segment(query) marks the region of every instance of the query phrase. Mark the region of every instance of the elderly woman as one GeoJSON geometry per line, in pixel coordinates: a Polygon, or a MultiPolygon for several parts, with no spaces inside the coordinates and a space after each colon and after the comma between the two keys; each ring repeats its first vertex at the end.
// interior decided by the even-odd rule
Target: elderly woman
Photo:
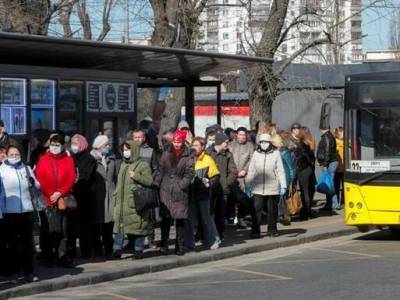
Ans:
{"type": "Polygon", "coordinates": [[[119,258],[122,246],[123,238],[126,233],[131,245],[134,247],[133,252],[134,259],[142,259],[145,238],[151,231],[150,212],[147,208],[143,211],[138,211],[136,207],[135,190],[141,186],[150,187],[153,183],[150,165],[146,162],[140,159],[140,145],[133,141],[128,143],[123,144],[122,148],[123,152],[123,161],[119,171],[117,184],[115,192],[114,231],[116,234],[114,245],[114,253],[112,258],[119,258]]]}
{"type": "MultiPolygon", "coordinates": [[[[73,190],[73,194],[77,200],[78,208],[76,213],[77,221],[75,226],[74,226],[72,234],[79,233],[80,249],[82,258],[87,258],[91,256],[91,241],[92,235],[90,218],[91,220],[93,209],[91,203],[92,194],[90,188],[91,185],[94,179],[96,168],[96,161],[90,154],[88,150],[88,142],[84,136],[77,134],[72,137],[70,149],[77,169],[78,178],[73,190]]],[[[70,255],[74,256],[75,252],[76,242],[75,236],[71,236],[68,244],[70,255]]]]}
{"type": "Polygon", "coordinates": [[[115,156],[111,152],[112,146],[107,136],[101,135],[96,137],[92,145],[93,149],[90,153],[96,162],[95,176],[91,186],[92,198],[92,210],[93,238],[92,240],[95,253],[100,254],[104,249],[105,258],[109,258],[113,250],[113,237],[114,215],[114,206],[115,204],[113,195],[115,190],[118,175],[117,173],[116,160],[115,156]]]}
{"type": "Polygon", "coordinates": [[[160,166],[160,170],[155,179],[155,183],[160,187],[161,213],[162,218],[161,229],[161,243],[160,252],[166,256],[168,253],[168,246],[169,236],[172,219],[175,219],[176,233],[175,253],[178,255],[184,255],[184,232],[185,222],[188,217],[189,188],[195,176],[194,166],[195,162],[194,156],[189,148],[185,146],[186,136],[186,131],[178,130],[173,133],[173,142],[164,152],[161,158],[160,166]]]}
{"type": "MultiPolygon", "coordinates": [[[[21,159],[21,152],[17,146],[9,145],[7,149],[7,155],[8,157],[0,167],[0,175],[2,186],[0,193],[0,206],[2,209],[0,212],[0,219],[2,213],[4,218],[4,228],[8,228],[5,233],[7,247],[5,260],[8,266],[8,272],[10,276],[10,282],[14,284],[18,283],[18,273],[21,267],[27,282],[34,282],[40,280],[34,274],[34,257],[33,229],[34,209],[31,196],[29,189],[30,184],[34,184],[36,188],[40,187],[30,167],[23,163],[21,159]]],[[[4,268],[3,264],[0,268],[4,268]]]]}
{"type": "Polygon", "coordinates": [[[251,159],[248,173],[245,179],[247,185],[251,187],[254,197],[253,219],[252,226],[252,231],[251,238],[260,238],[260,226],[263,208],[267,203],[268,211],[268,228],[267,235],[273,237],[280,236],[277,229],[278,207],[279,197],[285,195],[287,190],[287,185],[285,172],[280,152],[271,144],[271,136],[268,134],[260,134],[257,148],[251,159]]]}

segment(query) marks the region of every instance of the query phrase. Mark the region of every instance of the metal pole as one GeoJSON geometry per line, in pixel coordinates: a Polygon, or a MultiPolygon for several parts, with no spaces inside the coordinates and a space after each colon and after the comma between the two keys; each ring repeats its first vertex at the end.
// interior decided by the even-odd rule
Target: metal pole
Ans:
{"type": "Polygon", "coordinates": [[[129,29],[129,0],[125,0],[125,24],[124,33],[125,37],[124,39],[125,43],[129,44],[129,34],[130,36],[129,29]]]}
{"type": "Polygon", "coordinates": [[[217,88],[217,124],[221,125],[221,118],[222,110],[221,93],[221,83],[218,83],[217,88]]]}

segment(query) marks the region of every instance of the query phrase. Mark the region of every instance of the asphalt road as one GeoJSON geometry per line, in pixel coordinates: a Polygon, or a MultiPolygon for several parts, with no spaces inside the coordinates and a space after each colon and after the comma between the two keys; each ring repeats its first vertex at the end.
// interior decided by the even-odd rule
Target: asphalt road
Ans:
{"type": "Polygon", "coordinates": [[[118,300],[149,299],[203,299],[227,299],[231,300],[274,299],[400,299],[399,277],[400,269],[400,241],[393,238],[388,231],[374,233],[360,234],[287,248],[279,249],[206,264],[176,269],[164,272],[131,277],[116,281],[84,287],[64,290],[20,299],[93,299],[97,300],[108,299],[118,300]]]}

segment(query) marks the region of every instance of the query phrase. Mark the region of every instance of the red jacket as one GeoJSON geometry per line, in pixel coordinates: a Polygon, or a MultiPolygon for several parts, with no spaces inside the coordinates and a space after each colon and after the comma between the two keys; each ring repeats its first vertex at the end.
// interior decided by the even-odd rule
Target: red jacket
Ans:
{"type": "Polygon", "coordinates": [[[65,151],[57,155],[55,155],[48,151],[40,157],[35,170],[36,177],[40,184],[40,188],[46,200],[48,206],[52,205],[50,197],[54,192],[58,191],[64,196],[71,192],[76,179],[76,171],[73,159],[65,151]]]}

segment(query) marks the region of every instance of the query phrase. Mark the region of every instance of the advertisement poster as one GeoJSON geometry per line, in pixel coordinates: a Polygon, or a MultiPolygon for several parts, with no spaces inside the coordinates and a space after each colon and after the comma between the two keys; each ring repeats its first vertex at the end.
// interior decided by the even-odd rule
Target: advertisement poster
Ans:
{"type": "Polygon", "coordinates": [[[35,107],[43,106],[47,107],[52,106],[54,105],[55,99],[55,82],[52,80],[32,80],[31,83],[31,102],[32,106],[37,106],[35,107]]]}
{"type": "Polygon", "coordinates": [[[0,101],[2,105],[19,106],[25,106],[25,79],[14,79],[2,78],[0,81],[0,101]]]}
{"type": "Polygon", "coordinates": [[[13,134],[26,134],[26,129],[25,108],[12,108],[12,124],[13,134]]]}
{"type": "Polygon", "coordinates": [[[87,110],[94,112],[129,112],[133,111],[134,86],[131,84],[103,82],[87,82],[87,110]]]}

